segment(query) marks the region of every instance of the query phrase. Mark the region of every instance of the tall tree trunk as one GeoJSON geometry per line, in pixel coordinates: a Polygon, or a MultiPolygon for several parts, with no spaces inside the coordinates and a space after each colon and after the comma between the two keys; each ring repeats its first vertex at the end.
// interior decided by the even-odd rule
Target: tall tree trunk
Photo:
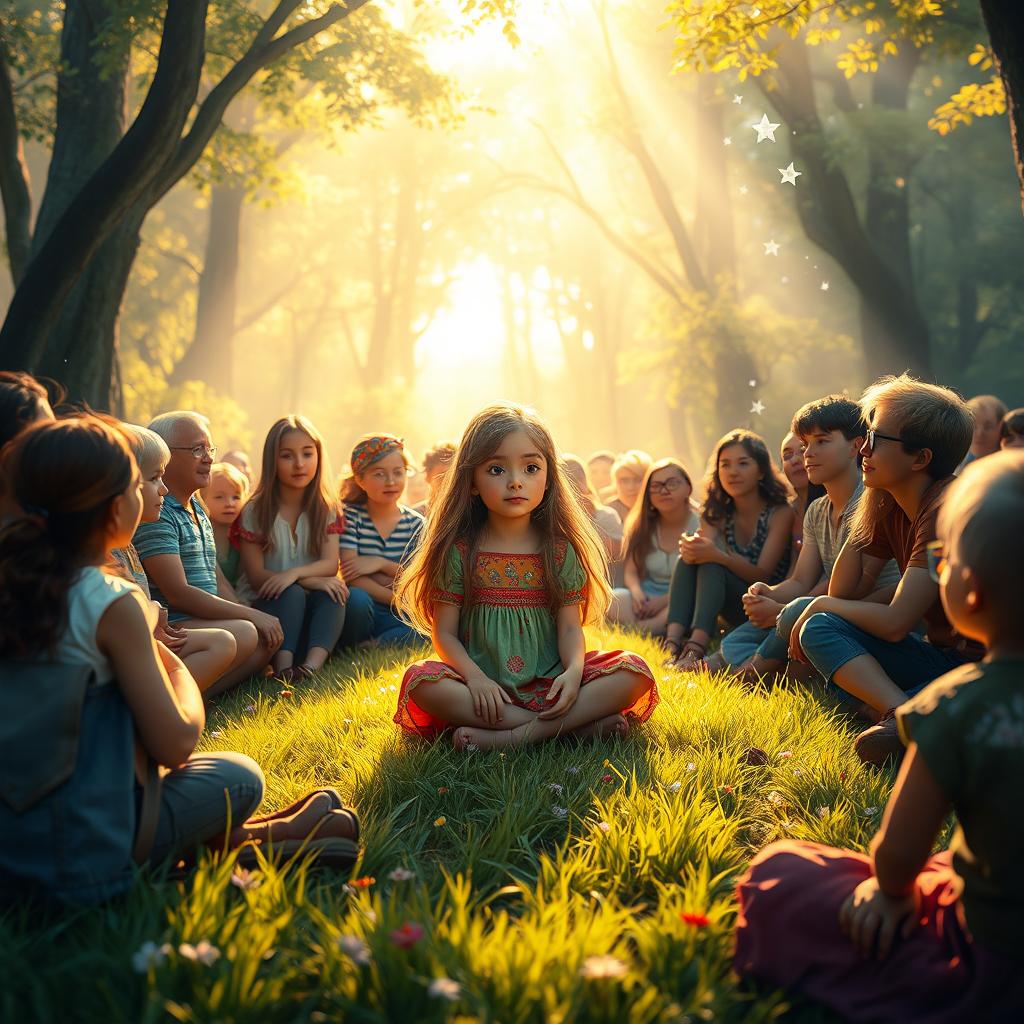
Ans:
{"type": "MultiPolygon", "coordinates": [[[[797,211],[807,237],[839,262],[858,291],[861,303],[862,346],[867,374],[871,375],[908,370],[931,377],[930,334],[913,288],[879,250],[861,217],[844,169],[828,154],[824,130],[818,116],[806,47],[802,42],[787,40],[780,45],[780,79],[768,79],[767,93],[789,127],[797,133],[790,138],[793,154],[803,163],[806,186],[796,188],[797,211]]],[[[876,230],[892,233],[899,228],[900,216],[888,217],[895,204],[876,195],[874,213],[876,230]]],[[[905,258],[897,254],[897,264],[905,258]]]]}
{"type": "Polygon", "coordinates": [[[217,185],[212,189],[208,217],[208,231],[203,268],[200,276],[195,327],[190,347],[176,366],[171,376],[171,382],[177,384],[190,380],[204,380],[222,392],[231,394],[233,386],[233,341],[236,319],[241,220],[245,194],[244,189],[228,185],[217,185]]]}
{"type": "Polygon", "coordinates": [[[1006,94],[1014,160],[1021,188],[1022,204],[1024,208],[1024,22],[1022,18],[1019,0],[980,0],[980,6],[1006,94]]]}
{"type": "Polygon", "coordinates": [[[3,203],[7,249],[12,279],[15,286],[20,282],[30,257],[31,243],[31,219],[32,207],[29,175],[24,156],[24,147],[19,131],[7,50],[0,25],[0,193],[3,203]]]}

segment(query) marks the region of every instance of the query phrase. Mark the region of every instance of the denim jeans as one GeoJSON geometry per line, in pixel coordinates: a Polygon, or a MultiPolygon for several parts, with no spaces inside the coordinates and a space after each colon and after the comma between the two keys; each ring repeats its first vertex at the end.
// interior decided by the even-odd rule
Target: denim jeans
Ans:
{"type": "Polygon", "coordinates": [[[281,650],[297,656],[304,625],[307,633],[306,649],[319,647],[331,652],[341,635],[346,615],[346,605],[336,603],[326,592],[307,590],[297,583],[290,586],[276,598],[269,600],[256,600],[254,604],[256,608],[279,618],[284,635],[281,650]]]}
{"type": "Polygon", "coordinates": [[[738,626],[723,637],[720,648],[720,655],[727,666],[731,668],[737,667],[745,662],[758,652],[763,643],[774,634],[774,630],[764,629],[748,620],[738,626]]]}
{"type": "Polygon", "coordinates": [[[739,625],[745,618],[741,599],[748,586],[746,582],[720,564],[714,563],[691,565],[680,559],[675,566],[671,581],[668,623],[682,624],[685,634],[699,628],[714,638],[718,616],[722,616],[730,625],[739,625]]]}
{"type": "Polygon", "coordinates": [[[253,814],[263,798],[265,785],[263,773],[257,763],[245,755],[231,752],[194,754],[186,764],[165,776],[162,784],[160,813],[150,863],[156,866],[170,856],[186,854],[206,842],[220,838],[229,824],[233,827],[243,822],[253,814]]]}
{"type": "Polygon", "coordinates": [[[805,655],[817,671],[829,682],[843,665],[861,655],[871,655],[894,683],[909,695],[916,693],[928,683],[968,660],[955,650],[938,648],[917,634],[911,633],[896,643],[881,640],[834,614],[825,612],[812,615],[801,628],[800,641],[805,655]]]}
{"type": "Polygon", "coordinates": [[[345,622],[337,645],[339,649],[354,646],[365,640],[374,639],[381,645],[410,646],[425,643],[429,640],[403,622],[387,605],[376,601],[364,590],[354,587],[350,591],[345,622]]]}

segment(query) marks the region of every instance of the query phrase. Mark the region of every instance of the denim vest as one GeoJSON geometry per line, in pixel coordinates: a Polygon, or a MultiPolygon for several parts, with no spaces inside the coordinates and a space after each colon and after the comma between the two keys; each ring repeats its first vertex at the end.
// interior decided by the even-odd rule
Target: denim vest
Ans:
{"type": "Polygon", "coordinates": [[[5,709],[0,721],[0,901],[24,896],[30,890],[43,897],[69,903],[95,903],[128,890],[133,880],[132,845],[136,825],[133,717],[114,680],[97,685],[92,667],[51,662],[0,661],[0,689],[5,709]]]}

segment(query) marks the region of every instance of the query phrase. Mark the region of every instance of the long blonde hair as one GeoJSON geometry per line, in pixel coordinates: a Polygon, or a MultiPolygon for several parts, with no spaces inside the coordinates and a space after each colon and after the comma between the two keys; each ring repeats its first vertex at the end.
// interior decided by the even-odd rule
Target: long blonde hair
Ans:
{"type": "Polygon", "coordinates": [[[272,529],[280,504],[280,493],[277,469],[277,461],[281,440],[286,433],[294,431],[306,434],[315,446],[318,458],[316,473],[304,490],[301,513],[307,514],[309,529],[308,555],[314,559],[319,557],[326,530],[337,516],[337,504],[329,485],[331,474],[327,465],[322,437],[310,420],[301,415],[291,414],[276,421],[268,432],[264,445],[259,483],[248,503],[253,506],[256,528],[261,537],[264,552],[272,549],[272,529]]]}
{"type": "Polygon", "coordinates": [[[472,495],[473,471],[495,453],[505,438],[516,430],[524,431],[544,457],[548,472],[545,496],[530,516],[543,536],[541,552],[551,614],[555,616],[567,597],[559,581],[556,545],[567,543],[573,547],[586,580],[582,610],[584,623],[601,619],[611,602],[611,591],[606,581],[607,563],[604,547],[560,461],[549,430],[535,411],[509,402],[485,407],[468,425],[439,492],[423,538],[409,565],[398,573],[394,601],[405,619],[425,634],[432,632],[435,591],[443,589],[447,563],[452,547],[462,542],[468,549],[463,560],[466,581],[463,610],[469,609],[472,599],[470,575],[489,513],[481,497],[472,495]]]}

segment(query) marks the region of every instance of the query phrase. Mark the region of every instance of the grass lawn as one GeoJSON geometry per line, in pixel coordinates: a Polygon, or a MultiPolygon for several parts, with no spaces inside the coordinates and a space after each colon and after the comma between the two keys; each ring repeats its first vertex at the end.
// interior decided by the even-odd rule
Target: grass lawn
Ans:
{"type": "MultiPolygon", "coordinates": [[[[852,725],[810,694],[779,689],[764,697],[707,676],[658,672],[661,703],[649,723],[624,741],[564,742],[500,753],[457,755],[448,747],[403,738],[391,721],[404,658],[391,652],[334,660],[319,678],[281,699],[277,683],[253,684],[223,701],[210,716],[204,747],[244,751],[262,764],[269,784],[265,807],[278,805],[317,785],[334,784],[361,813],[365,854],[354,875],[376,881],[358,889],[325,872],[263,872],[252,889],[233,884],[231,863],[206,862],[188,883],[141,882],[128,898],[102,908],[51,916],[19,908],[0,918],[0,1018],[4,1021],[248,1021],[259,1024],[290,1021],[671,1022],[823,1019],[817,1009],[739,990],[729,971],[734,880],[758,848],[784,836],[865,848],[878,822],[893,778],[860,767],[851,749],[852,725]],[[135,969],[132,956],[147,942],[174,947],[147,968],[135,969]],[[178,947],[206,940],[218,948],[219,958],[188,959],[178,947]],[[770,754],[767,766],[744,767],[741,754],[753,745],[770,754]],[[391,936],[406,924],[405,935],[423,937],[403,948],[391,936]],[[682,913],[706,915],[707,925],[685,922],[682,913]],[[459,989],[434,985],[438,978],[453,979],[459,989]],[[411,878],[388,877],[403,868],[411,878]]],[[[590,631],[591,646],[629,647],[659,663],[652,643],[613,632],[590,631]]]]}

